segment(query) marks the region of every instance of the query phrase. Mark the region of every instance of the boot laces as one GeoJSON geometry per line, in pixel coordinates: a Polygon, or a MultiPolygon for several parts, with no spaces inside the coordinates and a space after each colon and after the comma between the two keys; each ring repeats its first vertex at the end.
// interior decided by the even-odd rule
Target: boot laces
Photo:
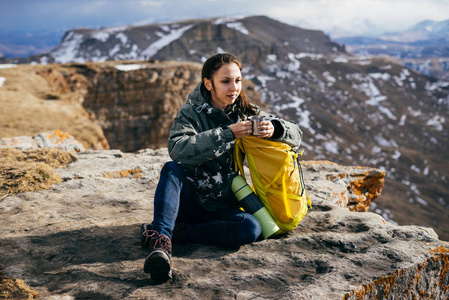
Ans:
{"type": "Polygon", "coordinates": [[[143,233],[144,236],[150,238],[150,249],[162,249],[166,251],[170,254],[171,254],[171,245],[170,239],[166,236],[162,234],[160,234],[156,231],[152,230],[148,230],[143,233]]]}

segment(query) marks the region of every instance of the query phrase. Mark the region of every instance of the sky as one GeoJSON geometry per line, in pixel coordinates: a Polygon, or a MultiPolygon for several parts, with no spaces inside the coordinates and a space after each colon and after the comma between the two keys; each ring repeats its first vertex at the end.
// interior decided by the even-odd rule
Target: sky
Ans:
{"type": "Polygon", "coordinates": [[[329,34],[349,31],[355,34],[362,33],[403,30],[421,21],[428,19],[436,21],[449,20],[449,0],[275,0],[226,0],[94,0],[0,0],[0,30],[17,31],[46,31],[59,30],[64,31],[82,27],[96,29],[104,27],[111,27],[176,21],[197,18],[222,17],[241,17],[255,15],[266,15],[279,21],[309,29],[317,29],[322,30],[329,34]]]}

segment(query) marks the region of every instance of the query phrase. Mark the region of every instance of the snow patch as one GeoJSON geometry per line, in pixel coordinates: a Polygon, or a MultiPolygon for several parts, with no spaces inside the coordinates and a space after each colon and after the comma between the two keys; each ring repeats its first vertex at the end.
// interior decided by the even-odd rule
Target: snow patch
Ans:
{"type": "Polygon", "coordinates": [[[382,150],[380,147],[376,146],[374,146],[371,151],[373,154],[377,154],[383,151],[382,150]]]}
{"type": "Polygon", "coordinates": [[[393,140],[391,140],[389,141],[384,138],[380,136],[375,136],[374,138],[379,145],[385,147],[389,147],[396,148],[398,147],[397,143],[393,140]]]}
{"type": "Polygon", "coordinates": [[[322,58],[323,56],[322,54],[308,53],[300,53],[294,56],[298,59],[300,59],[308,57],[314,60],[318,60],[322,58]]]}
{"type": "Polygon", "coordinates": [[[363,59],[361,60],[357,60],[353,61],[357,64],[362,65],[369,65],[373,62],[370,60],[363,59]]]}
{"type": "Polygon", "coordinates": [[[421,171],[417,166],[413,165],[411,165],[410,169],[415,172],[417,173],[421,173],[421,171]]]}
{"type": "Polygon", "coordinates": [[[269,54],[268,56],[267,54],[267,60],[269,61],[276,62],[277,60],[277,55],[273,54],[269,54]]]}
{"type": "Polygon", "coordinates": [[[407,117],[407,115],[402,115],[399,123],[398,124],[399,126],[403,126],[405,125],[405,121],[407,117]]]}
{"type": "Polygon", "coordinates": [[[390,119],[395,120],[397,119],[395,115],[387,108],[383,106],[379,106],[378,108],[380,112],[388,116],[390,119]]]}
{"type": "Polygon", "coordinates": [[[78,51],[80,44],[84,38],[81,33],[70,32],[62,42],[60,47],[50,55],[54,58],[56,63],[63,63],[74,62],[83,63],[86,61],[82,58],[77,58],[76,55],[78,51]]]}
{"type": "Polygon", "coordinates": [[[121,32],[117,34],[116,33],[115,37],[120,40],[122,45],[126,45],[128,42],[128,36],[121,32]]]}
{"type": "Polygon", "coordinates": [[[336,82],[336,78],[330,75],[330,72],[327,71],[323,73],[323,75],[326,79],[328,82],[332,83],[336,82]]]}
{"type": "Polygon", "coordinates": [[[323,144],[324,148],[329,152],[333,153],[334,154],[339,154],[338,147],[337,143],[334,141],[325,141],[323,144]]]}
{"type": "Polygon", "coordinates": [[[117,32],[122,32],[129,28],[129,26],[116,26],[118,27],[113,27],[102,29],[102,31],[112,34],[113,34],[117,32]]]}
{"type": "Polygon", "coordinates": [[[158,52],[159,50],[168,45],[174,41],[180,38],[183,34],[186,31],[193,27],[193,25],[188,25],[177,29],[172,30],[166,35],[161,35],[159,40],[148,46],[142,53],[142,55],[146,58],[150,58],[158,52]]]}
{"type": "Polygon", "coordinates": [[[141,69],[146,68],[146,65],[140,64],[123,64],[121,65],[115,65],[115,68],[121,71],[126,72],[141,69]]]}
{"type": "Polygon", "coordinates": [[[409,106],[410,107],[407,107],[410,113],[413,117],[417,117],[421,115],[422,114],[420,110],[413,110],[413,108],[409,106]]]}
{"type": "Polygon", "coordinates": [[[393,78],[398,86],[403,87],[404,83],[404,82],[410,74],[410,73],[408,69],[403,69],[400,74],[399,76],[393,76],[393,78]]]}
{"type": "Polygon", "coordinates": [[[293,101],[287,104],[275,105],[274,108],[276,111],[280,111],[292,108],[296,110],[296,114],[298,117],[299,121],[298,125],[302,128],[307,129],[314,135],[315,131],[312,127],[310,117],[311,113],[307,110],[303,110],[300,106],[305,102],[305,100],[299,97],[293,95],[289,95],[289,98],[293,101]]]}
{"type": "Polygon", "coordinates": [[[425,206],[428,206],[428,204],[425,200],[420,197],[416,197],[416,201],[417,201],[421,204],[425,206]]]}
{"type": "Polygon", "coordinates": [[[105,42],[109,39],[110,35],[108,32],[102,31],[97,31],[92,34],[92,37],[98,40],[99,40],[104,43],[105,42]]]}
{"type": "Polygon", "coordinates": [[[288,58],[293,62],[288,65],[288,71],[293,72],[297,70],[299,70],[300,66],[300,62],[299,61],[295,55],[296,54],[290,53],[288,54],[288,58]]]}
{"type": "Polygon", "coordinates": [[[15,64],[0,64],[0,69],[16,68],[18,66],[15,64]]]}
{"type": "Polygon", "coordinates": [[[345,57],[341,57],[343,56],[339,57],[338,57],[333,60],[335,63],[347,63],[348,61],[349,60],[345,57]]]}
{"type": "Polygon", "coordinates": [[[435,128],[436,130],[441,131],[443,130],[443,125],[445,122],[445,118],[437,115],[432,118],[428,120],[426,124],[435,128]]]}
{"type": "Polygon", "coordinates": [[[390,80],[390,74],[386,73],[370,73],[369,76],[374,79],[378,80],[380,79],[384,81],[386,81],[390,80]]]}
{"type": "Polygon", "coordinates": [[[169,30],[171,30],[169,25],[165,24],[161,25],[158,27],[164,31],[169,32],[171,31],[169,30]]]}
{"type": "Polygon", "coordinates": [[[398,160],[401,155],[401,153],[397,150],[396,149],[393,155],[392,154],[392,159],[398,160]]]}
{"type": "Polygon", "coordinates": [[[1,88],[6,80],[6,78],[2,77],[0,77],[0,86],[1,88]]]}
{"type": "Polygon", "coordinates": [[[428,82],[426,82],[426,90],[431,91],[439,90],[441,88],[449,86],[449,82],[443,81],[438,81],[431,84],[428,82]]]}
{"type": "Polygon", "coordinates": [[[231,22],[226,24],[227,27],[238,31],[242,33],[242,34],[249,35],[249,32],[241,22],[231,22]]]}
{"type": "Polygon", "coordinates": [[[381,93],[375,84],[372,78],[385,80],[389,78],[389,75],[384,77],[383,73],[373,73],[366,77],[362,76],[361,74],[357,74],[347,75],[347,78],[351,80],[357,80],[362,82],[358,84],[356,83],[352,83],[352,87],[359,90],[364,93],[371,98],[364,102],[368,105],[377,107],[380,112],[385,115],[392,120],[396,120],[398,118],[386,107],[381,105],[381,102],[387,100],[387,97],[381,94],[381,93]]]}
{"type": "Polygon", "coordinates": [[[117,53],[119,50],[120,52],[121,46],[118,44],[116,44],[113,48],[109,50],[109,56],[111,56],[111,57],[117,53]]]}
{"type": "Polygon", "coordinates": [[[217,18],[219,19],[215,20],[214,25],[226,24],[227,23],[232,22],[236,22],[237,19],[235,18],[229,17],[226,17],[222,18],[217,18]]]}
{"type": "Polygon", "coordinates": [[[265,88],[266,88],[266,84],[268,80],[269,81],[274,80],[274,78],[269,76],[260,75],[255,78],[260,82],[262,87],[265,88]]]}
{"type": "Polygon", "coordinates": [[[360,87],[365,94],[370,98],[366,103],[366,104],[374,106],[378,106],[381,102],[386,100],[387,98],[386,96],[382,95],[376,86],[372,81],[372,80],[367,81],[369,82],[364,82],[360,87]]]}

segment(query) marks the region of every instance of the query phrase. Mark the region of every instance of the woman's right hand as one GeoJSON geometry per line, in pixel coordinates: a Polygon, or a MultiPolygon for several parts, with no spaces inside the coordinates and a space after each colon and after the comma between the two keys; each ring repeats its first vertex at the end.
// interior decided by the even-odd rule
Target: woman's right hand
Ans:
{"type": "Polygon", "coordinates": [[[250,121],[243,121],[230,125],[229,127],[233,133],[235,138],[242,138],[248,136],[252,134],[252,122],[250,121]]]}

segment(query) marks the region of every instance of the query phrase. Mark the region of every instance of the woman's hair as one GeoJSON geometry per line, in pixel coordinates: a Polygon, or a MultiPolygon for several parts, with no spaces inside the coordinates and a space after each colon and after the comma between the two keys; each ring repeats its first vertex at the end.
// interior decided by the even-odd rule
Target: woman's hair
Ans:
{"type": "MultiPolygon", "coordinates": [[[[207,59],[203,65],[202,72],[202,82],[205,78],[212,81],[213,85],[213,76],[223,65],[228,64],[235,63],[239,68],[242,72],[242,63],[234,55],[227,53],[220,53],[214,55],[207,59]]],[[[255,106],[251,104],[246,95],[242,90],[235,103],[237,107],[240,117],[259,114],[255,106]]]]}

